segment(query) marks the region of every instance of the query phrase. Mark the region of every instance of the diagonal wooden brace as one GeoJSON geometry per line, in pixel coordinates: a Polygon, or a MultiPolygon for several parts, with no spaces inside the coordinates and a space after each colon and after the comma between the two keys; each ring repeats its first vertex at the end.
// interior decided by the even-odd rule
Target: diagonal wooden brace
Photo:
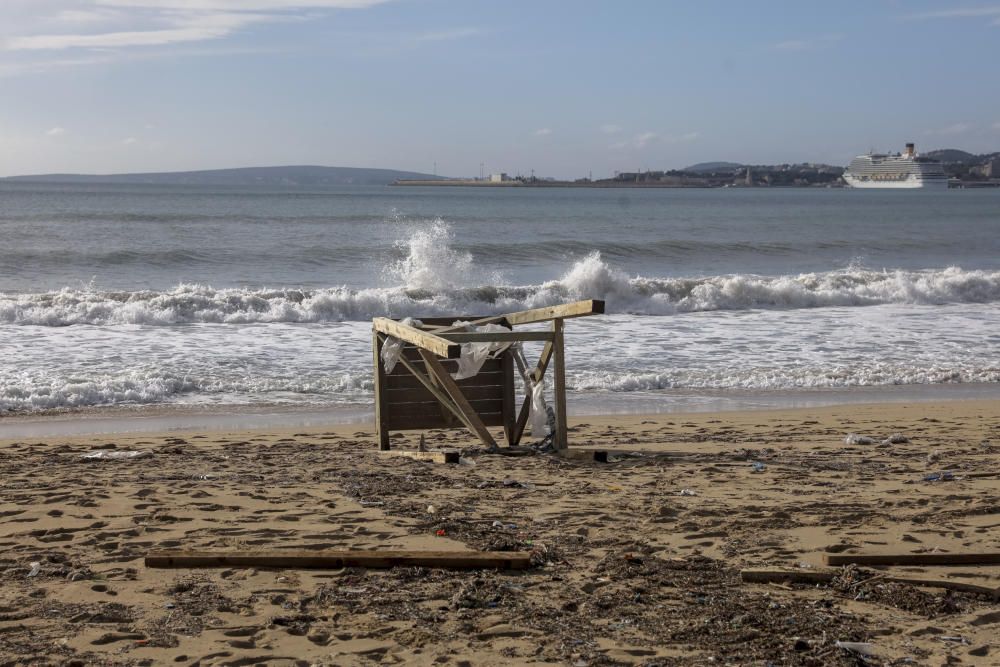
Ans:
{"type": "Polygon", "coordinates": [[[418,348],[419,353],[429,372],[438,382],[451,398],[455,405],[464,416],[464,421],[491,451],[495,451],[499,449],[496,442],[474,409],[465,397],[460,388],[435,355],[422,349],[418,348]]]}

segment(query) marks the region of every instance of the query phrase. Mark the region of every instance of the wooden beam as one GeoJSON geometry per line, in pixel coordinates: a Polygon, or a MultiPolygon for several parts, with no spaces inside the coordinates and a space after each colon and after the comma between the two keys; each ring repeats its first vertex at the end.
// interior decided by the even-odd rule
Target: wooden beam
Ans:
{"type": "Polygon", "coordinates": [[[375,419],[376,435],[380,450],[386,451],[390,449],[390,434],[386,424],[386,375],[380,352],[384,343],[384,338],[378,332],[373,330],[373,348],[375,375],[374,381],[375,401],[375,419]]]}
{"type": "Polygon", "coordinates": [[[527,569],[530,565],[530,552],[401,551],[384,549],[370,550],[280,550],[254,552],[245,550],[227,551],[198,551],[174,550],[151,552],[145,556],[145,565],[149,568],[251,567],[310,569],[338,569],[348,567],[382,568],[403,567],[421,567],[445,569],[527,569]]]}
{"type": "Polygon", "coordinates": [[[510,313],[504,316],[512,326],[558,319],[566,319],[605,313],[605,302],[601,300],[584,300],[565,304],[510,313]]]}
{"type": "MultiPolygon", "coordinates": [[[[518,415],[513,435],[513,444],[518,444],[522,438],[530,412],[531,398],[530,394],[525,397],[518,415]]],[[[539,382],[543,378],[551,358],[554,347],[553,343],[549,341],[545,345],[534,370],[532,372],[530,376],[533,382],[539,382]]]]}
{"type": "Polygon", "coordinates": [[[435,329],[435,333],[441,334],[457,330],[466,326],[479,326],[485,324],[506,321],[510,326],[542,322],[559,318],[566,319],[605,313],[605,302],[601,300],[593,300],[586,300],[506,314],[481,318],[472,321],[462,326],[451,326],[435,329]]]}
{"type": "Polygon", "coordinates": [[[462,393],[461,389],[436,357],[421,348],[420,354],[424,361],[427,368],[451,398],[458,409],[463,415],[466,423],[470,428],[490,450],[496,450],[498,446],[487,428],[462,393]]]}
{"type": "MultiPolygon", "coordinates": [[[[740,572],[742,581],[749,583],[780,583],[784,582],[813,584],[824,583],[829,583],[840,574],[839,570],[833,571],[770,569],[747,568],[740,572]]],[[[1000,588],[995,588],[962,582],[945,580],[931,580],[914,577],[884,576],[878,574],[878,581],[906,584],[921,587],[939,588],[986,595],[994,599],[1000,599],[1000,588]]]]}
{"type": "Polygon", "coordinates": [[[507,447],[512,446],[516,423],[515,406],[515,390],[514,355],[513,351],[508,349],[501,355],[504,382],[502,392],[502,406],[504,437],[507,447]]]}
{"type": "Polygon", "coordinates": [[[373,329],[412,344],[422,349],[427,350],[441,357],[453,359],[461,356],[461,345],[456,342],[449,341],[433,333],[427,332],[391,319],[382,317],[373,318],[373,329]]]}
{"type": "Polygon", "coordinates": [[[565,448],[563,449],[557,449],[555,453],[557,456],[571,460],[600,462],[603,463],[608,463],[608,450],[573,448],[565,448]]]}
{"type": "Polygon", "coordinates": [[[1000,564],[1000,552],[989,552],[985,553],[918,553],[896,554],[823,554],[826,565],[836,566],[851,564],[878,566],[898,565],[903,566],[938,565],[963,565],[1000,564]]]}
{"type": "Polygon", "coordinates": [[[435,332],[435,334],[448,341],[461,343],[478,342],[493,342],[500,343],[517,342],[548,341],[552,339],[552,333],[548,331],[521,331],[519,332],[474,333],[464,332],[435,332]]]}
{"type": "Polygon", "coordinates": [[[564,324],[563,319],[559,318],[552,321],[552,330],[554,334],[553,346],[554,362],[554,386],[553,393],[555,406],[556,424],[556,431],[554,437],[556,451],[568,449],[565,367],[564,324]]]}
{"type": "Polygon", "coordinates": [[[460,460],[460,452],[456,451],[422,451],[398,450],[383,451],[379,453],[385,455],[409,458],[420,461],[427,461],[440,464],[457,464],[460,460]]]}

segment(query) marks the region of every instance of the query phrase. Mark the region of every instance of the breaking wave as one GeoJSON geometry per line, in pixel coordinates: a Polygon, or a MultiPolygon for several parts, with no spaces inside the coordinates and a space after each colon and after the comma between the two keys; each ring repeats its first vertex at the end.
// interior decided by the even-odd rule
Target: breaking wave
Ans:
{"type": "Polygon", "coordinates": [[[385,272],[402,284],[394,287],[302,289],[218,289],[207,285],[181,284],[167,291],[104,291],[92,288],[68,289],[36,294],[0,294],[0,323],[44,326],[91,325],[166,325],[196,323],[311,323],[364,320],[377,316],[401,317],[411,315],[492,314],[545,306],[576,299],[605,298],[608,312],[654,315],[704,311],[762,309],[794,309],[902,304],[986,303],[1000,300],[1000,271],[964,270],[958,267],[919,271],[879,271],[856,267],[836,271],[783,276],[729,275],[689,278],[653,278],[630,276],[603,261],[597,252],[577,262],[562,278],[535,285],[519,286],[497,285],[496,275],[485,279],[495,284],[461,286],[475,281],[476,271],[467,255],[434,247],[434,236],[412,240],[409,254],[385,272]]]}

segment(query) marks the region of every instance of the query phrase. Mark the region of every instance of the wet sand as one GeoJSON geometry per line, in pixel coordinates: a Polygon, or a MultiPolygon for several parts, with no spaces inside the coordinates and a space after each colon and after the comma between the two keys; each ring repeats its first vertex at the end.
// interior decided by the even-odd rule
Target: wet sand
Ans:
{"type": "MultiPolygon", "coordinates": [[[[854,665],[859,660],[834,641],[870,642],[875,651],[870,664],[1000,664],[1000,603],[984,595],[888,583],[880,571],[846,570],[830,586],[740,583],[741,567],[822,568],[822,553],[1000,552],[1000,474],[1000,402],[953,402],[822,407],[747,412],[588,417],[571,421],[571,445],[611,450],[609,464],[566,460],[547,455],[508,457],[488,455],[464,431],[428,432],[427,446],[463,449],[464,464],[438,465],[378,455],[370,424],[309,428],[27,438],[0,442],[0,655],[5,663],[193,664],[664,665],[734,664],[854,665]],[[512,550],[532,551],[537,566],[525,572],[447,572],[415,568],[384,570],[149,570],[142,555],[157,548],[254,550],[290,547],[512,550]],[[81,457],[98,450],[143,452],[138,458],[88,460],[81,457]],[[844,444],[849,432],[874,438],[873,444],[844,444]],[[950,471],[950,479],[925,482],[925,475],[950,471]],[[909,442],[881,444],[897,432],[909,442]]],[[[1000,587],[1000,566],[887,567],[888,574],[1000,587]]],[[[416,432],[394,442],[416,444],[416,432]]]]}

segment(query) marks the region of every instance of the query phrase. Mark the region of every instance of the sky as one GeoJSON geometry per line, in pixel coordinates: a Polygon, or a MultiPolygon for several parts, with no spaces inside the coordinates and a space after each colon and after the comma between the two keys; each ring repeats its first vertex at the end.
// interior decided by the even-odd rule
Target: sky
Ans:
{"type": "Polygon", "coordinates": [[[564,178],[611,176],[615,171],[680,168],[697,162],[723,160],[747,163],[822,162],[841,165],[869,149],[898,150],[909,140],[919,149],[958,148],[978,153],[1000,150],[1000,2],[965,3],[874,0],[730,2],[717,1],[465,0],[0,0],[0,176],[37,173],[117,173],[299,164],[391,168],[460,176],[501,171],[564,178]]]}

